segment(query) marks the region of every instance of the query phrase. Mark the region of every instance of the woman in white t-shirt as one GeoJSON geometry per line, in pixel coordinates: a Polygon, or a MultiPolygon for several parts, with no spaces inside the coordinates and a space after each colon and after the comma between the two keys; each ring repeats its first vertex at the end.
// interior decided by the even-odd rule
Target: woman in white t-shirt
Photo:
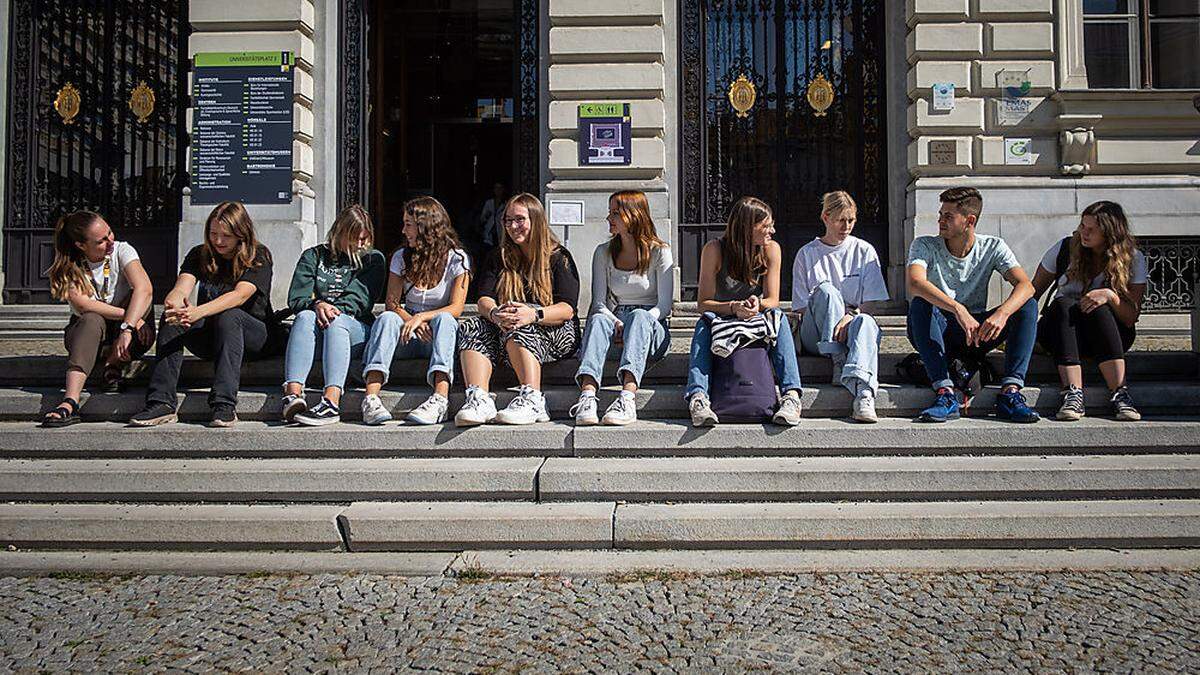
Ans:
{"type": "Polygon", "coordinates": [[[636,420],[635,395],[649,358],[661,358],[669,345],[669,331],[666,322],[672,307],[674,291],[673,261],[670,248],[657,236],[645,193],[630,190],[610,195],[607,220],[611,238],[597,247],[593,255],[590,314],[585,327],[579,367],[576,378],[581,390],[579,401],[571,410],[577,425],[626,425],[636,420]],[[600,418],[596,395],[609,349],[615,343],[622,347],[617,373],[623,389],[600,418]]]}
{"type": "Polygon", "coordinates": [[[1132,345],[1147,283],[1147,268],[1144,255],[1138,250],[1122,207],[1115,202],[1099,201],[1084,208],[1077,231],[1050,248],[1043,257],[1033,281],[1038,299],[1052,286],[1056,285],[1054,297],[1045,307],[1038,326],[1038,340],[1054,358],[1063,387],[1063,400],[1057,415],[1058,420],[1071,421],[1080,419],[1085,413],[1082,380],[1081,357],[1095,359],[1111,393],[1110,401],[1117,420],[1133,421],[1141,419],[1126,386],[1125,353],[1132,345]]]}
{"type": "Polygon", "coordinates": [[[104,367],[104,388],[112,392],[120,388],[123,369],[132,360],[140,357],[154,344],[155,336],[152,301],[153,288],[134,248],[129,243],[116,241],[111,228],[99,214],[88,211],[78,211],[58,219],[54,235],[55,256],[49,272],[52,297],[70,303],[72,316],[65,330],[64,340],[68,353],[65,394],[62,404],[44,416],[43,427],[62,427],[78,422],[79,397],[103,345],[111,345],[104,367]]]}
{"type": "Polygon", "coordinates": [[[447,212],[439,201],[431,197],[418,197],[406,202],[403,208],[403,233],[407,244],[394,253],[390,261],[385,311],[373,324],[364,356],[364,374],[366,393],[362,405],[364,422],[373,426],[393,419],[378,395],[388,378],[393,358],[429,358],[426,381],[433,389],[432,395],[407,415],[408,421],[418,424],[435,424],[445,421],[449,391],[455,369],[457,321],[464,308],[470,277],[470,261],[460,244],[447,212]]]}
{"type": "Polygon", "coordinates": [[[823,195],[821,217],[826,232],[797,251],[793,266],[792,307],[800,316],[798,347],[809,353],[830,357],[833,362],[833,383],[845,386],[854,397],[851,416],[858,421],[872,423],[878,421],[875,409],[875,394],[878,388],[878,355],[881,339],[879,326],[869,312],[870,304],[889,299],[877,252],[871,244],[851,235],[857,219],[857,207],[852,197],[842,190],[823,195]]]}

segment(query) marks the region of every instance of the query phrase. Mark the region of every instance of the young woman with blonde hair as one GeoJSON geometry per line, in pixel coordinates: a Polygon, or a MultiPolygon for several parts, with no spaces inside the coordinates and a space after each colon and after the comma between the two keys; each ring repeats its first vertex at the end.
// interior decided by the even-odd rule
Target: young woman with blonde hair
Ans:
{"type": "Polygon", "coordinates": [[[164,300],[164,314],[158,334],[155,363],[151,372],[145,407],[130,419],[132,426],[147,427],[176,421],[177,386],[186,347],[195,354],[214,362],[214,377],[208,398],[212,411],[211,426],[228,427],[237,422],[235,410],[243,358],[263,356],[275,343],[278,334],[270,299],[273,266],[270,251],[258,242],[252,222],[244,206],[237,202],[223,202],[214,208],[206,221],[203,242],[190,250],[183,261],[175,284],[164,300]],[[195,288],[198,304],[192,305],[188,298],[195,288]]]}
{"type": "Polygon", "coordinates": [[[791,426],[799,423],[802,409],[800,376],[793,340],[785,318],[778,308],[780,291],[781,247],[773,240],[774,222],[770,207],[758,198],[742,197],[732,207],[723,236],[706,244],[702,250],[699,276],[698,307],[705,315],[697,322],[691,347],[686,395],[693,426],[711,426],[719,421],[711,406],[708,393],[712,359],[712,332],[710,320],[718,316],[747,320],[765,313],[781,327],[769,350],[770,358],[782,395],[773,418],[774,423],[791,426]]]}
{"type": "Polygon", "coordinates": [[[364,358],[364,376],[367,394],[362,403],[363,422],[372,425],[381,424],[393,418],[378,396],[389,377],[392,362],[398,351],[401,358],[429,358],[425,379],[433,390],[431,396],[408,414],[407,421],[416,424],[435,424],[444,421],[447,415],[449,390],[454,377],[457,319],[464,309],[470,278],[470,262],[458,239],[448,214],[442,204],[432,197],[423,196],[409,200],[403,206],[403,230],[405,245],[394,253],[391,259],[387,285],[386,310],[374,323],[364,358]]]}
{"type": "Polygon", "coordinates": [[[566,248],[561,246],[550,230],[542,203],[534,196],[523,192],[510,199],[505,208],[501,241],[482,268],[479,287],[478,315],[460,324],[457,344],[467,387],[466,401],[455,417],[457,426],[470,426],[493,421],[508,424],[528,424],[549,420],[541,385],[541,365],[574,355],[579,343],[579,328],[576,313],[580,281],[575,263],[566,248]],[[513,368],[521,385],[519,392],[505,409],[498,412],[487,390],[495,366],[507,363],[513,368]]]}
{"type": "Polygon", "coordinates": [[[155,332],[152,303],[153,288],[136,251],[128,242],[116,240],[111,228],[99,214],[88,211],[78,211],[59,218],[54,231],[54,260],[49,271],[51,294],[55,299],[68,302],[72,315],[64,333],[64,340],[68,353],[65,394],[62,403],[43,417],[43,427],[68,426],[79,421],[79,400],[86,380],[93,368],[103,345],[111,346],[104,364],[104,386],[109,390],[120,388],[123,366],[147,352],[154,342],[155,332]]]}
{"type": "Polygon", "coordinates": [[[821,210],[824,233],[801,248],[796,254],[793,265],[792,309],[800,315],[799,342],[806,352],[831,358],[833,362],[833,383],[845,386],[854,397],[851,414],[856,421],[871,423],[878,421],[874,402],[878,384],[878,355],[881,339],[879,326],[869,312],[871,303],[887,300],[888,295],[878,254],[872,245],[852,235],[857,217],[857,207],[852,197],[843,190],[823,195],[821,210]]]}
{"type": "Polygon", "coordinates": [[[330,229],[325,243],[307,249],[301,255],[292,277],[287,303],[294,314],[285,357],[285,376],[282,416],[285,421],[294,421],[306,426],[320,426],[340,421],[340,402],[352,357],[363,348],[372,322],[374,301],[382,294],[385,271],[385,261],[382,253],[373,248],[374,228],[369,214],[360,205],[352,205],[341,212],[330,229]],[[321,400],[312,410],[308,409],[303,393],[318,343],[322,344],[322,365],[324,377],[324,392],[321,400]]]}
{"type": "Polygon", "coordinates": [[[571,410],[577,425],[611,424],[624,425],[637,420],[635,395],[649,358],[661,358],[669,345],[669,332],[666,322],[672,307],[674,290],[673,261],[670,248],[657,235],[645,194],[639,191],[621,191],[610,196],[608,217],[610,239],[596,247],[592,260],[591,307],[584,332],[581,360],[576,379],[581,389],[579,401],[571,410]],[[601,418],[598,414],[597,392],[608,352],[614,342],[622,347],[617,374],[623,389],[601,418]]]}
{"type": "Polygon", "coordinates": [[[1081,357],[1095,358],[1110,391],[1110,402],[1117,420],[1134,421],[1141,419],[1127,388],[1124,354],[1132,345],[1147,283],[1147,264],[1130,229],[1122,206],[1112,201],[1098,201],[1083,209],[1078,227],[1072,235],[1058,242],[1045,253],[1034,278],[1035,296],[1039,298],[1052,286],[1056,286],[1054,298],[1046,305],[1038,325],[1038,339],[1055,360],[1063,387],[1063,400],[1056,418],[1066,421],[1079,420],[1084,414],[1081,357]]]}

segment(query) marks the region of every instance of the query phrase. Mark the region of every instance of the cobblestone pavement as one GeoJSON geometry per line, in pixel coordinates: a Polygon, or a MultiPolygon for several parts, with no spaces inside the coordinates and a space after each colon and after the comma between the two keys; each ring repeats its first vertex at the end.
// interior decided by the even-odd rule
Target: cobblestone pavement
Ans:
{"type": "Polygon", "coordinates": [[[704,577],[646,573],[604,578],[422,579],[376,576],[105,577],[61,576],[34,579],[0,578],[0,671],[361,671],[426,670],[470,672],[795,671],[991,671],[1008,670],[1195,671],[1200,668],[1200,573],[968,573],[915,574],[858,573],[763,576],[741,573],[704,577]]]}

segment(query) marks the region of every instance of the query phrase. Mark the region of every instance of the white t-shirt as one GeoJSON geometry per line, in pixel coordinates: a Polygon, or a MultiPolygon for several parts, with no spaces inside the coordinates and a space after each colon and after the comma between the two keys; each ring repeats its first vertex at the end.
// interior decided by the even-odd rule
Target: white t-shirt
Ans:
{"type": "MultiPolygon", "coordinates": [[[[114,244],[113,252],[103,260],[94,263],[87,262],[93,283],[92,297],[107,304],[120,306],[126,302],[133,290],[124,272],[125,266],[139,258],[139,254],[129,243],[119,241],[114,244]],[[106,283],[105,266],[107,261],[109,269],[106,283]]],[[[72,314],[80,313],[72,306],[72,314]]]]}
{"type": "MultiPolygon", "coordinates": [[[[453,280],[470,270],[470,260],[463,249],[452,249],[448,256],[448,261],[442,277],[438,284],[428,289],[422,289],[407,281],[405,283],[406,294],[403,302],[405,309],[411,313],[422,312],[447,306],[450,302],[453,280]]],[[[401,248],[391,257],[390,272],[400,277],[404,277],[405,269],[403,256],[405,249],[401,248]]]]}
{"type": "MultiPolygon", "coordinates": [[[[1130,279],[1129,284],[1147,284],[1147,265],[1144,254],[1139,250],[1134,249],[1130,279]]],[[[1061,270],[1056,292],[1059,297],[1079,299],[1082,295],[1084,290],[1081,283],[1077,281],[1068,281],[1065,274],[1066,270],[1061,270]]],[[[1052,274],[1059,274],[1056,263],[1064,240],[1058,240],[1045,254],[1040,263],[1041,267],[1052,274]]],[[[1106,283],[1105,274],[1101,273],[1093,278],[1087,290],[1092,290],[1104,287],[1106,283]]]]}
{"type": "Polygon", "coordinates": [[[792,270],[792,306],[796,311],[807,307],[812,290],[822,282],[829,281],[841,292],[846,303],[855,307],[867,302],[881,301],[889,299],[877,252],[871,244],[854,236],[848,236],[839,246],[831,246],[816,238],[797,251],[792,270]]]}

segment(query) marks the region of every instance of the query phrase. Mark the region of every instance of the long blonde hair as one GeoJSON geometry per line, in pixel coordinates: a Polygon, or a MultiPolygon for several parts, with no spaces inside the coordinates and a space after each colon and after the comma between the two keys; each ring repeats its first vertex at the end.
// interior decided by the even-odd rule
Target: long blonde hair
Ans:
{"type": "Polygon", "coordinates": [[[1093,217],[1105,239],[1106,247],[1101,255],[1082,245],[1079,229],[1073,233],[1070,244],[1070,261],[1066,275],[1069,281],[1079,281],[1086,290],[1093,277],[1103,272],[1109,287],[1119,295],[1128,297],[1134,255],[1137,245],[1135,237],[1130,233],[1127,219],[1122,207],[1116,202],[1102,200],[1087,206],[1080,215],[1093,217]]]}
{"type": "Polygon", "coordinates": [[[72,290],[91,296],[94,291],[93,278],[87,268],[87,261],[83,251],[75,244],[85,242],[87,230],[97,222],[103,222],[102,216],[92,211],[81,210],[60,217],[56,223],[54,231],[54,259],[48,272],[52,297],[57,300],[66,300],[72,290]]]}
{"type": "MultiPolygon", "coordinates": [[[[615,200],[618,214],[635,243],[637,258],[636,272],[644,275],[650,266],[652,249],[667,245],[657,235],[655,226],[650,215],[648,200],[643,192],[634,190],[623,190],[610,195],[610,199],[615,200]]],[[[622,250],[622,240],[620,236],[613,236],[609,243],[609,251],[614,267],[622,250]]]]}
{"type": "Polygon", "coordinates": [[[374,245],[374,227],[371,217],[362,206],[355,204],[344,208],[335,220],[327,235],[326,245],[335,258],[340,257],[348,258],[354,268],[361,268],[363,255],[374,245]],[[368,243],[360,248],[358,241],[363,232],[367,233],[368,243]]]}
{"type": "Polygon", "coordinates": [[[236,282],[248,269],[261,267],[270,260],[270,255],[266,248],[262,246],[262,256],[259,255],[259,245],[251,218],[241,202],[227,201],[219,204],[211,211],[206,221],[200,258],[201,262],[200,269],[206,277],[205,281],[217,281],[236,282]],[[225,224],[234,237],[238,239],[238,246],[232,258],[226,261],[213,249],[210,238],[211,228],[218,222],[225,224]]]}
{"type": "Polygon", "coordinates": [[[560,243],[550,230],[543,204],[534,196],[527,193],[520,193],[511,198],[504,207],[505,219],[509,207],[515,205],[523,206],[527,210],[529,223],[529,257],[525,255],[521,247],[510,239],[506,226],[501,228],[501,243],[499,248],[501,267],[497,289],[499,303],[511,302],[531,302],[545,306],[552,304],[553,292],[551,280],[550,257],[560,243]]]}
{"type": "Polygon", "coordinates": [[[755,244],[753,240],[755,224],[773,217],[771,209],[763,200],[747,196],[739,199],[731,209],[723,236],[720,241],[721,258],[729,278],[754,286],[767,271],[767,260],[764,246],[755,244]]]}

